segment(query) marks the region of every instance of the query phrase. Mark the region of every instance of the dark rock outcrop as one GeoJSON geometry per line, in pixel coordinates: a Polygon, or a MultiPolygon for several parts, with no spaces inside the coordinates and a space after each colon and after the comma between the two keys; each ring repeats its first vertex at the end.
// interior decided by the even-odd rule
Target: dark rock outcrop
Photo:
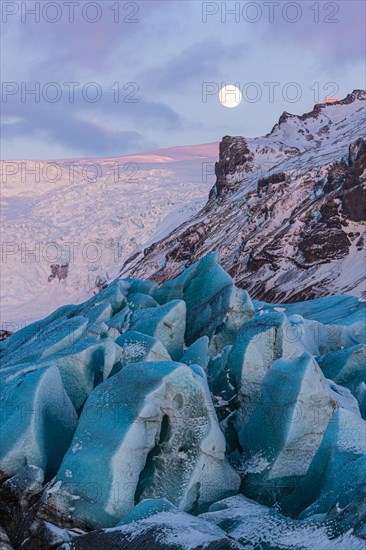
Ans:
{"type": "Polygon", "coordinates": [[[210,194],[210,198],[219,197],[232,188],[233,188],[233,183],[229,177],[233,175],[240,169],[249,171],[251,162],[255,156],[250,151],[247,145],[245,138],[241,137],[237,137],[233,138],[229,136],[225,136],[222,140],[219,147],[219,161],[215,165],[216,183],[210,194]]]}
{"type": "Polygon", "coordinates": [[[68,274],[68,264],[64,265],[54,264],[50,266],[51,271],[51,275],[48,278],[48,282],[50,282],[55,279],[58,278],[59,281],[66,279],[68,274]]]}

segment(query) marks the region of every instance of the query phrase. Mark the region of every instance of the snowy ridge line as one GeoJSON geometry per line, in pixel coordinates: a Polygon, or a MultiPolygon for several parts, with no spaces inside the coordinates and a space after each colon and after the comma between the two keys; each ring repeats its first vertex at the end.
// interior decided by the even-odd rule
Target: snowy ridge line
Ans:
{"type": "Polygon", "coordinates": [[[355,90],[342,101],[315,107],[313,111],[300,116],[284,113],[268,135],[258,138],[224,137],[220,145],[220,158],[216,166],[216,183],[204,208],[159,242],[145,249],[143,258],[135,260],[131,272],[133,276],[148,277],[158,282],[162,282],[180,273],[182,269],[214,249],[220,249],[223,265],[234,278],[239,286],[248,290],[256,298],[287,302],[333,294],[348,292],[361,296],[366,294],[364,260],[366,214],[364,206],[366,199],[365,91],[355,90]],[[258,165],[267,174],[263,177],[257,178],[258,165]]]}

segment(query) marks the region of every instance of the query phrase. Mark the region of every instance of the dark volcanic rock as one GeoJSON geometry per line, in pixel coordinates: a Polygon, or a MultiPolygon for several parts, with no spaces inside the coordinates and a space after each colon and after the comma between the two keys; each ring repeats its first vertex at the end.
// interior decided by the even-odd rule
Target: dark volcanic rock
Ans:
{"type": "Polygon", "coordinates": [[[241,137],[235,137],[225,136],[222,140],[219,147],[219,161],[215,165],[215,172],[217,179],[214,187],[210,194],[210,198],[216,196],[220,196],[230,189],[234,188],[234,183],[230,180],[230,176],[234,174],[240,168],[244,170],[249,163],[248,170],[250,166],[250,162],[253,160],[253,156],[248,147],[245,138],[241,137]]]}
{"type": "Polygon", "coordinates": [[[285,182],[286,178],[286,176],[284,172],[279,172],[265,178],[261,178],[258,180],[257,191],[258,195],[259,195],[263,192],[268,192],[270,188],[271,184],[275,184],[283,182],[285,182]]]}
{"type": "Polygon", "coordinates": [[[13,548],[10,544],[10,542],[8,537],[4,529],[0,526],[0,550],[13,550],[13,548]]]}
{"type": "Polygon", "coordinates": [[[347,170],[344,185],[344,192],[342,196],[342,200],[343,210],[346,216],[351,220],[357,222],[365,221],[366,217],[366,184],[364,175],[366,171],[366,138],[361,138],[350,146],[349,156],[350,168],[347,170]]]}
{"type": "Polygon", "coordinates": [[[320,209],[321,219],[315,223],[310,223],[298,245],[299,249],[302,253],[306,262],[310,264],[323,261],[326,262],[332,259],[339,259],[344,257],[348,254],[351,243],[347,235],[342,229],[342,225],[338,210],[339,206],[334,199],[331,199],[323,204],[320,209]]]}
{"type": "Polygon", "coordinates": [[[19,547],[29,535],[30,529],[35,516],[35,510],[33,506],[38,500],[42,490],[43,476],[43,471],[39,468],[31,466],[27,466],[15,476],[3,482],[0,488],[0,520],[8,536],[11,543],[15,548],[19,547]]]}
{"type": "Polygon", "coordinates": [[[342,230],[329,232],[319,230],[318,232],[310,232],[300,241],[298,246],[304,256],[306,262],[310,264],[323,261],[326,262],[330,259],[337,259],[346,256],[349,250],[350,242],[346,234],[342,230]]]}
{"type": "Polygon", "coordinates": [[[51,271],[51,275],[48,278],[48,282],[50,282],[56,278],[60,281],[67,278],[68,272],[68,264],[64,265],[54,264],[50,266],[51,271]]]}
{"type": "MultiPolygon", "coordinates": [[[[3,482],[0,488],[0,522],[3,528],[3,534],[4,546],[0,546],[0,550],[10,549],[35,550],[50,550],[56,548],[66,541],[71,541],[75,535],[49,522],[45,521],[38,515],[39,509],[39,503],[42,495],[44,475],[42,469],[31,465],[25,467],[16,475],[3,482]],[[8,540],[9,546],[4,545],[8,540]]],[[[53,517],[57,524],[58,520],[57,514],[53,517]]]]}
{"type": "Polygon", "coordinates": [[[0,341],[6,340],[6,339],[10,337],[13,333],[7,330],[0,330],[0,341]]]}

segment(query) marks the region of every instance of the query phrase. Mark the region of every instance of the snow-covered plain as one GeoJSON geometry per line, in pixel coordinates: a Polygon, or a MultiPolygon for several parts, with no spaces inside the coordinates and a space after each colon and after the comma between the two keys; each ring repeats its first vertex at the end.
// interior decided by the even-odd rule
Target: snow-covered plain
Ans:
{"type": "Polygon", "coordinates": [[[135,155],[101,159],[67,159],[55,161],[2,161],[1,166],[2,198],[1,207],[2,239],[1,285],[2,307],[1,317],[2,329],[13,331],[49,313],[55,308],[68,303],[79,303],[92,295],[97,289],[98,279],[113,280],[126,259],[167,234],[194,214],[206,203],[209,190],[214,183],[214,165],[218,155],[218,143],[204,145],[176,147],[135,155]],[[48,282],[52,265],[69,265],[66,279],[59,281],[58,277],[48,282]]]}

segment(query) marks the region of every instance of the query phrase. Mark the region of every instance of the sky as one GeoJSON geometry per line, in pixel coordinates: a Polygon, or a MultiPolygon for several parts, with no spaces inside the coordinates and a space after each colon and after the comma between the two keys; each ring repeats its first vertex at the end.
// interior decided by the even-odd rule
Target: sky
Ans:
{"type": "Polygon", "coordinates": [[[326,96],[342,98],[355,89],[365,88],[365,2],[361,0],[293,2],[281,1],[203,2],[196,0],[95,1],[3,1],[1,5],[1,70],[2,78],[1,113],[1,156],[2,160],[25,159],[45,159],[110,157],[174,146],[218,142],[225,135],[259,136],[269,132],[283,111],[299,114],[310,111],[316,101],[324,101],[326,96]],[[218,91],[225,85],[235,85],[242,91],[243,100],[238,107],[230,109],[220,104],[218,91]]]}

